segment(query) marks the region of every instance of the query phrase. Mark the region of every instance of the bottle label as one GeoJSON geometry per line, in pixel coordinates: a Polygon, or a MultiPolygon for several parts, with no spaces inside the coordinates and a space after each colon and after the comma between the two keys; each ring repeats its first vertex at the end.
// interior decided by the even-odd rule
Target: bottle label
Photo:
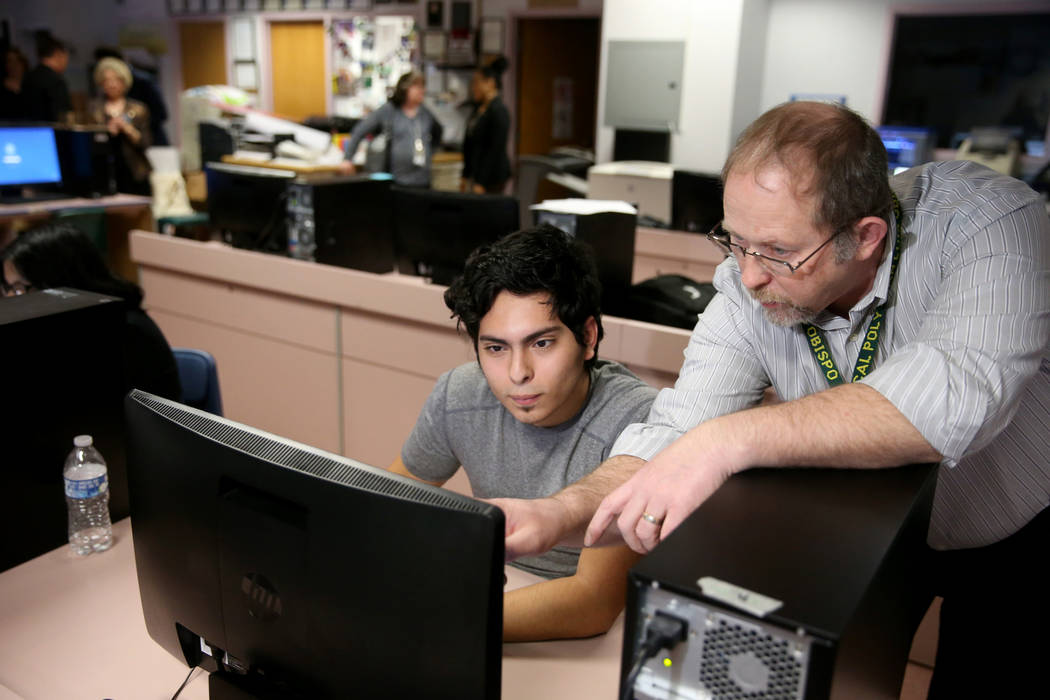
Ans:
{"type": "Polygon", "coordinates": [[[103,475],[89,479],[77,480],[65,479],[65,493],[67,497],[79,499],[93,498],[106,492],[108,487],[107,475],[103,475]]]}

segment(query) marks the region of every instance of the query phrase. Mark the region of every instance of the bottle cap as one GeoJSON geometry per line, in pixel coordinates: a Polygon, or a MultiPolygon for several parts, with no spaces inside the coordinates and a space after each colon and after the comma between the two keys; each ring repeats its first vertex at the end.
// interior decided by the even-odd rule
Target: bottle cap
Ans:
{"type": "Polygon", "coordinates": [[[74,438],[74,445],[77,447],[85,447],[93,445],[93,439],[91,435],[79,435],[74,438]]]}

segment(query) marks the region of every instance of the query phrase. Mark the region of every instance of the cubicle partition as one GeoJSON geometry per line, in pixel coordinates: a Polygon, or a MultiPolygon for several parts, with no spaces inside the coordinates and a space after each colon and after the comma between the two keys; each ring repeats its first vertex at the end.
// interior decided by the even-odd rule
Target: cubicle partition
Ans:
{"type": "MultiPolygon", "coordinates": [[[[458,333],[441,298],[445,288],[415,277],[363,272],[137,231],[132,235],[131,248],[145,294],[145,305],[172,345],[206,349],[216,357],[226,416],[235,420],[374,465],[386,466],[396,457],[436,379],[443,371],[474,358],[468,338],[458,333]]],[[[621,361],[654,386],[669,386],[675,381],[689,331],[606,316],[600,357],[621,361]]]]}

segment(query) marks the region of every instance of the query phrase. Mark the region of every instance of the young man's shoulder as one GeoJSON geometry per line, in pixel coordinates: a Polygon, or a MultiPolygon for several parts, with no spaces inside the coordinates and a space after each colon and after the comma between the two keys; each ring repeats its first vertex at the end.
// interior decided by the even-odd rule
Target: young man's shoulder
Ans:
{"type": "Polygon", "coordinates": [[[446,411],[456,411],[496,407],[500,405],[489,389],[486,379],[477,362],[468,362],[445,372],[438,380],[434,390],[443,392],[446,411]]]}
{"type": "Polygon", "coordinates": [[[585,415],[589,414],[591,423],[597,421],[604,422],[609,418],[617,425],[625,418],[632,422],[637,416],[647,414],[649,407],[658,393],[657,389],[647,384],[622,365],[616,362],[599,360],[592,371],[593,385],[587,406],[584,410],[585,415]]]}

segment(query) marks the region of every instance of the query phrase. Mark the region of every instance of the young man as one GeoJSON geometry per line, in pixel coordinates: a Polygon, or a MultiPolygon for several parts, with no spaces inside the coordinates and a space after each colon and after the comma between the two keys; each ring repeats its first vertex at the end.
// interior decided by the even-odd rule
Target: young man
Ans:
{"type": "Polygon", "coordinates": [[[508,517],[508,554],[537,551],[590,523],[585,539],[593,543],[611,524],[636,551],[650,551],[731,475],[754,466],[824,466],[863,469],[940,462],[928,536],[935,591],[943,597],[938,653],[929,698],[1030,697],[1033,670],[1045,663],[1050,612],[1022,593],[1033,585],[1030,567],[1047,555],[1050,530],[1050,227],[1043,200],[1023,183],[969,162],[932,162],[888,179],[886,152],[876,132],[850,109],[797,101],[770,110],[744,131],[723,169],[725,220],[710,234],[729,254],[714,276],[718,294],[694,328],[675,390],[661,393],[644,425],[630,426],[613,447],[613,457],[581,482],[550,499],[499,503],[508,517]],[[989,613],[1000,642],[982,643],[974,637],[974,622],[989,613]],[[755,406],[768,385],[785,401],[773,406],[755,406]]]}
{"type": "MultiPolygon", "coordinates": [[[[644,419],[657,392],[620,365],[597,359],[597,346],[603,334],[599,305],[600,288],[594,263],[585,250],[554,227],[544,226],[515,233],[470,255],[463,275],[446,291],[445,302],[474,342],[477,360],[441,375],[392,471],[439,486],[463,466],[476,497],[537,498],[547,496],[585,476],[607,457],[614,440],[626,426],[644,419]]],[[[515,562],[520,568],[551,580],[506,593],[504,605],[504,640],[516,641],[593,636],[607,631],[624,605],[627,571],[638,557],[625,546],[583,551],[566,547],[515,562]]]]}

